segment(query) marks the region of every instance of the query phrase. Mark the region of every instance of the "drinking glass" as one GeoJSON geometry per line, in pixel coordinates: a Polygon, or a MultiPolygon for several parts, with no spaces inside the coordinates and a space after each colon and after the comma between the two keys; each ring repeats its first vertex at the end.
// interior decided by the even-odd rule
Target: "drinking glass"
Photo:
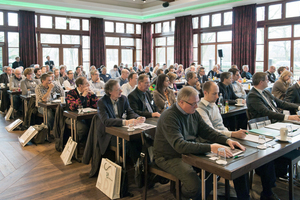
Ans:
{"type": "Polygon", "coordinates": [[[78,107],[78,114],[83,114],[83,107],[84,106],[80,105],[78,107]]]}
{"type": "Polygon", "coordinates": [[[259,135],[258,139],[258,143],[261,145],[257,146],[257,148],[262,149],[266,149],[267,148],[266,143],[266,139],[264,135],[259,135]]]}
{"type": "Polygon", "coordinates": [[[225,165],[227,164],[226,157],[226,153],[225,148],[218,148],[218,153],[217,151],[218,159],[216,162],[218,164],[225,165]]]}
{"type": "Polygon", "coordinates": [[[288,133],[291,133],[293,131],[292,126],[293,125],[286,125],[286,127],[288,131],[288,133]]]}

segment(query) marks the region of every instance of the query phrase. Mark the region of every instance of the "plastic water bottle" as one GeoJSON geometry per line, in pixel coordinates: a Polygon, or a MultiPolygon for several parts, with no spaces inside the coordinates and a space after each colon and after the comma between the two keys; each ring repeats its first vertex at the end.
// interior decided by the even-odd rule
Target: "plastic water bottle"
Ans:
{"type": "Polygon", "coordinates": [[[218,100],[218,104],[217,104],[220,112],[222,113],[223,111],[223,97],[221,92],[218,100]]]}
{"type": "Polygon", "coordinates": [[[168,109],[169,107],[168,101],[165,101],[164,110],[168,109]]]}
{"type": "Polygon", "coordinates": [[[29,88],[27,92],[27,97],[30,97],[31,96],[31,92],[29,88]]]}

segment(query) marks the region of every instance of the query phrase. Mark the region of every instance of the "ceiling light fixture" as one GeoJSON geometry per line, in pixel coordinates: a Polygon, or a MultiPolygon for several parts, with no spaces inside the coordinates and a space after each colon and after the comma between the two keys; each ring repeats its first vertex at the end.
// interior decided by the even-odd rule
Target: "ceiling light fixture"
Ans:
{"type": "Polygon", "coordinates": [[[144,4],[145,2],[146,4],[146,0],[142,0],[144,4]]]}

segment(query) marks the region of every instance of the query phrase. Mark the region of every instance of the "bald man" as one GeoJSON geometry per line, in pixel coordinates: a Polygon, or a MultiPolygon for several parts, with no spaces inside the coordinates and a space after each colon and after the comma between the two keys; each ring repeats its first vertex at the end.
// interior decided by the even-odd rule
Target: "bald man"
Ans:
{"type": "Polygon", "coordinates": [[[129,71],[127,69],[123,69],[121,72],[121,76],[115,79],[119,82],[120,86],[121,86],[126,83],[128,82],[129,71]]]}
{"type": "Polygon", "coordinates": [[[270,66],[269,70],[266,71],[266,72],[268,76],[269,81],[272,83],[274,83],[276,79],[276,77],[275,73],[276,69],[275,66],[270,66]]]}

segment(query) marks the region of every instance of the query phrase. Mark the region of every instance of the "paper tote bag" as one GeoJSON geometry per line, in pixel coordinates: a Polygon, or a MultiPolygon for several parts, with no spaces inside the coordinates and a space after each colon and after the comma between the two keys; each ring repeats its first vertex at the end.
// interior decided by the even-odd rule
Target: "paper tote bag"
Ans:
{"type": "Polygon", "coordinates": [[[115,199],[120,198],[120,190],[121,176],[122,168],[118,165],[108,159],[104,158],[102,158],[100,169],[100,170],[97,181],[96,186],[101,191],[107,196],[111,199],[115,199]]]}

